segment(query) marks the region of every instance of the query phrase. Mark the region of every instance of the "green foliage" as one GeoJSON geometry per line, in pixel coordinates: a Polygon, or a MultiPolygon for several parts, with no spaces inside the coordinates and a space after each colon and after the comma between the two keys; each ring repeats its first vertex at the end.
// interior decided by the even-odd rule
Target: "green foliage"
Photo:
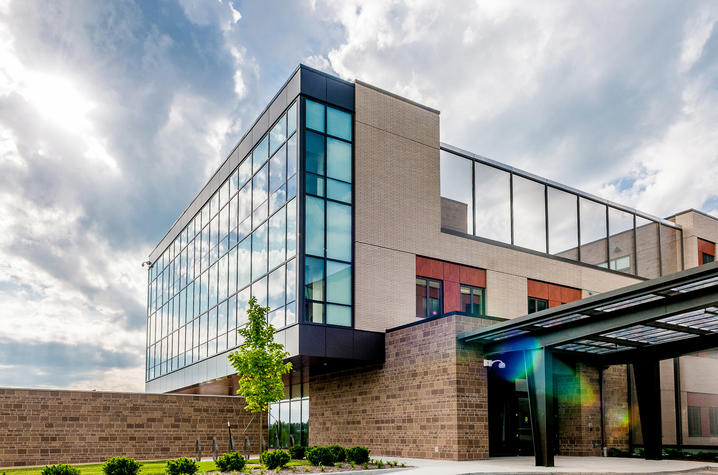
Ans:
{"type": "Polygon", "coordinates": [[[272,469],[284,467],[290,460],[290,455],[286,452],[282,450],[272,450],[270,451],[266,451],[262,453],[260,459],[263,465],[265,465],[268,469],[272,469]]]}
{"type": "Polygon", "coordinates": [[[102,467],[103,473],[106,475],[137,475],[142,465],[134,459],[129,457],[123,457],[113,457],[106,460],[102,467]]]}
{"type": "Polygon", "coordinates": [[[218,469],[222,472],[229,472],[242,471],[246,464],[246,459],[240,454],[236,452],[232,452],[224,454],[217,458],[215,462],[218,469]]]}
{"type": "Polygon", "coordinates": [[[307,449],[306,453],[306,457],[312,465],[318,466],[331,465],[335,462],[334,455],[327,447],[315,446],[307,449]]]}
{"type": "Polygon", "coordinates": [[[334,458],[334,462],[342,462],[346,460],[346,451],[342,446],[336,445],[331,445],[333,446],[328,446],[327,448],[332,454],[334,458]]]}
{"type": "Polygon", "coordinates": [[[58,464],[56,465],[46,466],[41,470],[41,475],[80,475],[80,470],[77,468],[70,465],[64,464],[58,464]]]}
{"type": "Polygon", "coordinates": [[[289,448],[289,452],[292,459],[299,460],[301,460],[305,458],[306,449],[308,449],[304,446],[300,445],[296,445],[289,448]]]}
{"type": "Polygon", "coordinates": [[[369,466],[368,462],[364,462],[362,465],[363,469],[366,469],[364,470],[368,469],[368,465],[369,466]]]}
{"type": "Polygon", "coordinates": [[[291,363],[284,363],[283,359],[288,356],[283,345],[275,342],[273,338],[275,330],[267,321],[267,314],[270,308],[257,305],[256,298],[252,297],[249,302],[249,308],[247,312],[248,323],[238,331],[243,341],[237,351],[231,353],[228,357],[232,365],[240,376],[238,394],[242,395],[247,403],[245,409],[253,413],[267,411],[270,403],[278,401],[284,397],[284,387],[282,376],[290,372],[292,368],[291,363]]]}
{"type": "Polygon", "coordinates": [[[350,448],[346,450],[346,456],[348,461],[358,464],[362,464],[369,461],[369,455],[370,451],[367,447],[356,446],[350,448]]]}
{"type": "Polygon", "coordinates": [[[199,467],[197,463],[193,460],[186,457],[179,457],[179,458],[172,460],[167,461],[166,473],[169,475],[192,475],[198,472],[199,467]]]}

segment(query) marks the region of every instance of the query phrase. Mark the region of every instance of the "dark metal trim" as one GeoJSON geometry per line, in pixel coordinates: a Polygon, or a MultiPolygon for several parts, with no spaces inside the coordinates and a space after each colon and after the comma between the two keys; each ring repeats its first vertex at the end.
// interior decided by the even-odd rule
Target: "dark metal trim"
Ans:
{"type": "Polygon", "coordinates": [[[386,333],[388,333],[415,326],[423,324],[429,322],[438,320],[452,316],[462,316],[479,319],[487,320],[497,322],[503,322],[509,319],[504,318],[484,315],[480,316],[471,315],[463,312],[457,311],[452,312],[446,313],[438,316],[425,318],[417,320],[417,321],[386,329],[386,333]]]}
{"type": "Polygon", "coordinates": [[[681,385],[680,358],[678,357],[673,358],[674,379],[674,400],[676,431],[676,444],[679,449],[683,445],[682,422],[682,405],[680,385],[681,385]]]}

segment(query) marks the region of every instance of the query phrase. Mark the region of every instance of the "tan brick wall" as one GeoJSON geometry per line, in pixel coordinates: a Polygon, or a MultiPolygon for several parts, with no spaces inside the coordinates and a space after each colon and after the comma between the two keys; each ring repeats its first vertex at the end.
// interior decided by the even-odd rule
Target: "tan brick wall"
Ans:
{"type": "Polygon", "coordinates": [[[718,220],[693,211],[688,211],[670,219],[683,227],[684,255],[685,269],[699,266],[698,255],[697,237],[713,242],[718,242],[718,220]]]}
{"type": "Polygon", "coordinates": [[[465,347],[455,340],[458,333],[484,326],[490,321],[458,316],[452,316],[389,332],[386,336],[386,360],[383,365],[371,366],[334,373],[310,376],[310,445],[340,444],[346,446],[361,445],[369,447],[374,455],[463,460],[488,458],[488,419],[486,370],[476,347],[465,347]]]}
{"type": "MultiPolygon", "coordinates": [[[[128,456],[143,460],[167,459],[182,456],[194,457],[196,437],[201,437],[203,456],[211,456],[212,437],[216,437],[221,452],[228,450],[227,420],[232,424],[234,438],[238,448],[243,447],[241,432],[250,422],[251,415],[244,411],[244,399],[239,397],[176,395],[161,394],[9,389],[0,388],[0,467],[65,463],[84,463],[101,462],[112,456],[128,456]]],[[[258,445],[259,416],[247,431],[253,446],[258,445]]]]}
{"type": "Polygon", "coordinates": [[[487,269],[487,285],[486,298],[487,312],[493,316],[511,318],[526,314],[526,278],[549,282],[593,292],[603,292],[638,282],[635,278],[481,242],[441,232],[439,115],[362,84],[358,83],[355,88],[356,105],[355,124],[356,197],[355,216],[356,261],[355,272],[355,319],[357,329],[380,331],[415,321],[414,294],[415,260],[416,255],[487,269]]]}

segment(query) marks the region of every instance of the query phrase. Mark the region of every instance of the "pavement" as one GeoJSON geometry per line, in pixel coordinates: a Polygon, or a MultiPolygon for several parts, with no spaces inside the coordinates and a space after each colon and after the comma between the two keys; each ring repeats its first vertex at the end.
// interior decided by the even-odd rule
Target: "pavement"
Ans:
{"type": "Polygon", "coordinates": [[[617,473],[628,474],[677,474],[682,473],[688,475],[703,474],[718,475],[718,463],[671,460],[649,460],[633,458],[605,457],[583,457],[555,456],[555,467],[536,467],[534,457],[497,457],[486,460],[461,462],[442,460],[417,459],[375,456],[371,455],[373,459],[403,463],[413,468],[399,469],[398,473],[416,475],[465,475],[502,473],[519,475],[545,473],[580,474],[613,474],[617,473]]]}

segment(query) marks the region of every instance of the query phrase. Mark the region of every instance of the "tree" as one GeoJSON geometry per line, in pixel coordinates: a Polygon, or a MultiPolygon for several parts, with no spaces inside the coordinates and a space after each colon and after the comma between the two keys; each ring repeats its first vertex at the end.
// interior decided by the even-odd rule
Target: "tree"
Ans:
{"type": "Polygon", "coordinates": [[[260,413],[260,435],[259,450],[261,455],[262,448],[262,425],[261,414],[269,409],[269,404],[284,398],[284,384],[281,376],[290,372],[292,368],[292,363],[284,363],[284,359],[288,356],[283,345],[274,341],[273,337],[275,330],[267,320],[269,308],[258,305],[255,296],[249,300],[248,323],[237,331],[244,341],[236,351],[228,355],[230,362],[240,376],[238,394],[243,396],[247,404],[244,409],[254,414],[260,413]]]}

